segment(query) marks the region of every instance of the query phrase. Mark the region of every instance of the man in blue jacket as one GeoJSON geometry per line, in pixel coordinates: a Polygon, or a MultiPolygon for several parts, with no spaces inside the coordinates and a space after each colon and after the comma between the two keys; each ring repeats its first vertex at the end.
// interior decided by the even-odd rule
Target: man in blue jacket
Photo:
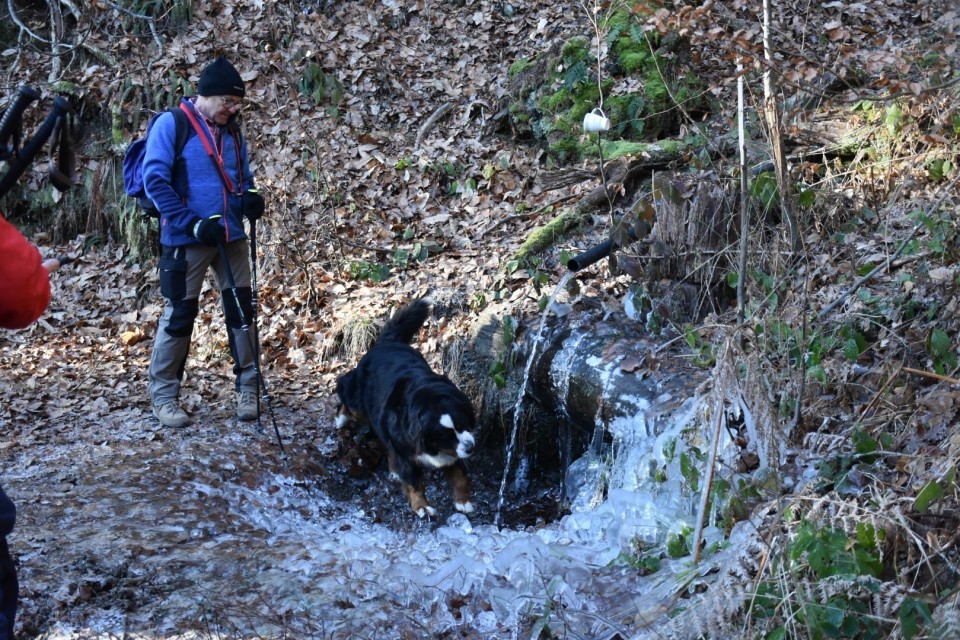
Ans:
{"type": "Polygon", "coordinates": [[[234,367],[238,420],[252,420],[258,417],[256,368],[251,333],[242,331],[243,319],[250,321],[252,314],[248,239],[244,231],[243,215],[254,221],[264,213],[264,200],[256,191],[245,145],[234,124],[246,90],[238,70],[221,56],[201,71],[196,97],[182,99],[180,108],[189,111],[188,137],[178,158],[175,148],[176,125],[173,113],[164,113],[157,118],[147,139],[143,168],[146,193],[160,212],[160,237],[162,252],[159,262],[160,286],[165,305],[157,330],[149,368],[149,386],[153,415],[165,426],[182,427],[190,421],[178,400],[203,281],[209,268],[213,268],[221,298],[234,367]],[[233,291],[229,291],[223,255],[227,258],[243,313],[239,313],[233,291]]]}

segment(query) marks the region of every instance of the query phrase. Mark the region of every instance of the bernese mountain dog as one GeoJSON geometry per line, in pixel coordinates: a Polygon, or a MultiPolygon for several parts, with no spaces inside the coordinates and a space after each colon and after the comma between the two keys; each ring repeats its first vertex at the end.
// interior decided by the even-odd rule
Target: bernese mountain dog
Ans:
{"type": "Polygon", "coordinates": [[[338,428],[351,419],[370,425],[386,449],[390,474],[401,482],[412,509],[420,518],[437,512],[428,502],[425,494],[423,469],[444,469],[451,486],[456,510],[467,514],[475,511],[470,499],[470,483],[463,460],[469,457],[474,449],[475,414],[470,399],[447,377],[434,372],[419,351],[409,345],[427,319],[431,305],[426,299],[418,299],[399,310],[384,326],[376,342],[365,354],[355,368],[338,378],[335,388],[340,402],[337,419],[338,428]]]}

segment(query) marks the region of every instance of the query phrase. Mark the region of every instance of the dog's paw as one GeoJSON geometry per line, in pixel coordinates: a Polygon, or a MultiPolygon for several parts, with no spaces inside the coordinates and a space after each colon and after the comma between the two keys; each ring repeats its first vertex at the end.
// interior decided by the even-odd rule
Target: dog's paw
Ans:
{"type": "Polygon", "coordinates": [[[474,513],[475,509],[474,505],[469,501],[463,503],[455,502],[455,509],[460,512],[465,514],[474,513]]]}
{"type": "Polygon", "coordinates": [[[346,414],[338,414],[335,419],[334,425],[336,429],[340,429],[347,425],[350,419],[346,414]]]}
{"type": "Polygon", "coordinates": [[[418,516],[418,517],[423,518],[428,515],[432,517],[436,515],[436,510],[431,506],[428,505],[422,508],[421,508],[415,512],[418,516]]]}
{"type": "Polygon", "coordinates": [[[388,475],[389,480],[396,482],[402,482],[400,476],[396,473],[391,471],[388,475]]]}

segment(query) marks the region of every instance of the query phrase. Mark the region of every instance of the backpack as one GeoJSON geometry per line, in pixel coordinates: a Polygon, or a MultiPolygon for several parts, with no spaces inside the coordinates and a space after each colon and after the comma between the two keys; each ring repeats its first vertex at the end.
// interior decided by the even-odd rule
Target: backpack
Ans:
{"type": "MultiPolygon", "coordinates": [[[[124,155],[123,164],[123,175],[125,192],[127,196],[135,199],[143,211],[144,217],[159,218],[160,213],[152,201],[147,197],[143,177],[143,164],[146,147],[146,142],[155,121],[163,112],[153,115],[148,123],[145,135],[131,142],[124,155]]],[[[176,129],[175,138],[175,154],[174,173],[178,175],[181,161],[180,156],[188,138],[190,126],[187,120],[187,116],[179,107],[168,109],[174,116],[176,129]]],[[[175,188],[179,184],[174,176],[175,188]]]]}

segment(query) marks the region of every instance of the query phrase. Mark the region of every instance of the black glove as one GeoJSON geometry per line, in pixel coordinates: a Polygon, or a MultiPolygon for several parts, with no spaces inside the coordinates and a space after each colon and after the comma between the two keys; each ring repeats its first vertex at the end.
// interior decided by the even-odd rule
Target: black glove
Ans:
{"type": "Polygon", "coordinates": [[[196,220],[192,225],[191,230],[193,236],[200,242],[211,247],[215,247],[221,244],[226,244],[226,229],[219,223],[222,218],[221,214],[209,218],[196,220]]]}
{"type": "Polygon", "coordinates": [[[265,211],[265,202],[263,197],[255,190],[248,190],[242,195],[241,206],[242,214],[252,222],[260,219],[263,215],[265,211]]]}

